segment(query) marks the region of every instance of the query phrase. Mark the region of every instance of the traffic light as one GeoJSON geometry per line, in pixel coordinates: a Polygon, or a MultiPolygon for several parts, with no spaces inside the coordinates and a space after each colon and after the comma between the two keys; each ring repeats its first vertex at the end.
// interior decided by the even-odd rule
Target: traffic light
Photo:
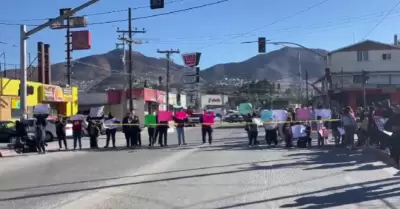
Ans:
{"type": "Polygon", "coordinates": [[[277,84],[277,89],[280,90],[280,83],[277,84]]]}
{"type": "Polygon", "coordinates": [[[153,9],[159,9],[164,8],[164,0],[150,0],[150,8],[153,9]]]}
{"type": "Polygon", "coordinates": [[[266,51],[266,38],[264,37],[259,37],[258,40],[258,52],[261,53],[265,53],[266,51]]]}
{"type": "Polygon", "coordinates": [[[330,68],[325,68],[325,74],[326,78],[329,83],[331,82],[331,73],[330,68]]]}
{"type": "Polygon", "coordinates": [[[144,88],[148,88],[148,81],[146,79],[144,82],[144,88]]]}
{"type": "Polygon", "coordinates": [[[158,81],[161,86],[162,80],[162,76],[159,76],[158,81]]]}
{"type": "Polygon", "coordinates": [[[369,72],[364,70],[362,72],[362,80],[363,84],[366,84],[369,79],[369,72]]]}
{"type": "Polygon", "coordinates": [[[196,83],[199,83],[200,81],[200,74],[199,76],[200,72],[200,68],[198,67],[196,67],[196,83]]]}

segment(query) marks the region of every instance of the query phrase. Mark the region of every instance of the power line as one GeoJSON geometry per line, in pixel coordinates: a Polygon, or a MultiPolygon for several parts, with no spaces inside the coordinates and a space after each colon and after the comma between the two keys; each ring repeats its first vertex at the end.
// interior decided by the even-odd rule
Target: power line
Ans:
{"type": "MultiPolygon", "coordinates": [[[[174,14],[184,12],[202,8],[214,5],[219,4],[230,1],[231,0],[220,0],[218,1],[209,3],[197,6],[187,8],[178,10],[170,11],[172,12],[167,12],[151,15],[133,18],[131,19],[134,20],[138,20],[145,19],[162,16],[174,14]]],[[[123,19],[125,20],[115,20],[109,21],[97,22],[89,24],[87,25],[100,25],[113,23],[124,22],[128,21],[128,19],[123,19]]]]}
{"type": "Polygon", "coordinates": [[[362,40],[366,39],[383,21],[397,8],[400,4],[400,1],[398,1],[385,15],[376,25],[372,28],[362,40]]]}
{"type": "MultiPolygon", "coordinates": [[[[116,13],[125,12],[129,10],[127,9],[118,9],[120,10],[115,10],[102,12],[79,15],[81,16],[90,17],[88,16],[93,16],[106,15],[116,13]]],[[[16,21],[23,22],[40,21],[52,19],[50,17],[48,18],[34,18],[30,19],[12,20],[0,20],[0,21],[5,22],[11,22],[16,21]]],[[[166,2],[163,4],[171,4],[187,1],[189,0],[173,0],[171,1],[166,2]]],[[[150,7],[148,4],[147,6],[143,6],[133,7],[132,10],[136,10],[150,8],[150,7]]],[[[18,25],[20,25],[19,23],[18,25]]]]}
{"type": "MultiPolygon", "coordinates": [[[[231,0],[220,0],[218,1],[209,3],[197,6],[195,6],[183,9],[175,10],[170,12],[166,12],[152,15],[144,16],[140,17],[132,18],[132,20],[138,20],[145,19],[162,16],[174,14],[198,9],[214,5],[219,4],[230,1],[231,0]]],[[[125,19],[121,20],[114,20],[108,21],[96,22],[88,24],[88,26],[93,25],[101,25],[128,21],[128,19],[125,19]]],[[[0,25],[19,26],[22,24],[20,23],[14,23],[0,22],[0,25]]],[[[25,24],[25,25],[34,27],[40,25],[25,24]]],[[[181,0],[179,1],[183,1],[185,0],[181,0]]]]}
{"type": "Polygon", "coordinates": [[[293,14],[277,20],[273,22],[258,28],[254,29],[250,31],[228,39],[223,40],[215,44],[206,45],[206,46],[200,48],[199,50],[206,48],[208,48],[212,46],[224,43],[230,40],[239,38],[251,33],[256,32],[267,27],[269,27],[276,24],[280,22],[291,18],[301,14],[319,6],[329,1],[330,0],[325,0],[321,2],[313,5],[312,5],[309,7],[293,14]]]}

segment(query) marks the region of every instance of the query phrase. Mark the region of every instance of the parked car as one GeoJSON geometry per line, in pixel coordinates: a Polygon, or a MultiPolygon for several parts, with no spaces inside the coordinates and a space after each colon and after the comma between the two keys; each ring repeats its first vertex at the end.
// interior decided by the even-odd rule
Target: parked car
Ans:
{"type": "MultiPolygon", "coordinates": [[[[54,119],[48,119],[47,122],[48,122],[46,128],[46,137],[45,141],[48,142],[53,141],[57,136],[56,132],[56,128],[55,124],[56,120],[54,119]]],[[[29,119],[24,123],[28,125],[28,132],[34,132],[35,130],[35,125],[36,119],[34,118],[30,119],[29,119]]],[[[66,127],[66,135],[67,137],[71,137],[72,135],[72,124],[67,121],[66,127]]]]}
{"type": "Polygon", "coordinates": [[[0,121],[0,143],[10,143],[14,141],[15,141],[16,132],[15,127],[15,123],[12,121],[0,121]]]}
{"type": "Polygon", "coordinates": [[[200,118],[202,115],[202,113],[192,113],[190,116],[189,114],[188,121],[189,126],[195,126],[195,125],[200,123],[200,118]]]}
{"type": "Polygon", "coordinates": [[[243,116],[242,116],[238,114],[228,114],[223,120],[224,122],[233,123],[237,123],[244,122],[244,120],[243,116]]]}

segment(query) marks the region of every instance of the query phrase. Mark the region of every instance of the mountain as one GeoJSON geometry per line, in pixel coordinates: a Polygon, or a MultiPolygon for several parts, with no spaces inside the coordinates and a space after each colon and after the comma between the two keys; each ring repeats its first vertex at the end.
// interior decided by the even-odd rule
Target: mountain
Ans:
{"type": "MultiPolygon", "coordinates": [[[[322,59],[306,49],[287,47],[264,54],[258,55],[242,62],[221,64],[216,65],[201,71],[202,82],[211,85],[231,79],[248,80],[258,80],[262,79],[275,80],[298,77],[299,65],[299,60],[298,53],[300,53],[300,61],[302,69],[308,71],[310,79],[322,76],[324,67],[324,63],[322,59]]],[[[122,60],[124,51],[116,49],[104,54],[93,55],[74,60],[72,70],[73,73],[72,78],[73,85],[78,85],[82,90],[100,92],[108,88],[124,88],[127,77],[122,60]]],[[[133,67],[135,86],[142,86],[146,79],[151,86],[157,85],[159,76],[163,76],[163,83],[165,83],[167,59],[161,58],[157,58],[149,57],[137,52],[133,52],[133,67]]],[[[182,88],[183,76],[186,67],[176,64],[172,61],[170,67],[170,83],[172,88],[182,88]]],[[[66,70],[65,63],[52,64],[52,82],[57,84],[65,83],[65,78],[66,70]]],[[[28,72],[29,80],[38,80],[34,69],[28,72]]],[[[9,69],[7,77],[18,78],[18,75],[9,69]]],[[[325,54],[326,50],[315,49],[315,51],[325,54]]]]}
{"type": "MultiPolygon", "coordinates": [[[[307,70],[309,75],[309,79],[316,78],[322,76],[325,68],[323,59],[314,53],[302,48],[285,47],[265,54],[257,55],[241,62],[233,63],[219,64],[203,70],[201,77],[209,82],[216,82],[224,80],[237,78],[249,80],[262,80],[260,79],[277,80],[291,78],[298,78],[299,72],[299,59],[300,61],[304,77],[305,70],[307,70]],[[299,58],[299,52],[300,54],[300,59],[299,58]]],[[[320,49],[311,49],[316,52],[325,55],[327,51],[320,49]]]]}

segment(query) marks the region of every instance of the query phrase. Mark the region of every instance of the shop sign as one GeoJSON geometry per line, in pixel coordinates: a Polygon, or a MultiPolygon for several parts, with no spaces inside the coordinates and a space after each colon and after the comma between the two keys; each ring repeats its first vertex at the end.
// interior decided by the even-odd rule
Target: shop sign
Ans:
{"type": "Polygon", "coordinates": [[[64,96],[63,89],[60,87],[59,86],[43,85],[43,95],[42,100],[45,101],[56,101],[61,102],[59,101],[64,101],[64,96]]]}
{"type": "Polygon", "coordinates": [[[221,105],[223,103],[220,97],[219,96],[217,97],[208,97],[206,101],[207,104],[210,105],[221,105]]]}

